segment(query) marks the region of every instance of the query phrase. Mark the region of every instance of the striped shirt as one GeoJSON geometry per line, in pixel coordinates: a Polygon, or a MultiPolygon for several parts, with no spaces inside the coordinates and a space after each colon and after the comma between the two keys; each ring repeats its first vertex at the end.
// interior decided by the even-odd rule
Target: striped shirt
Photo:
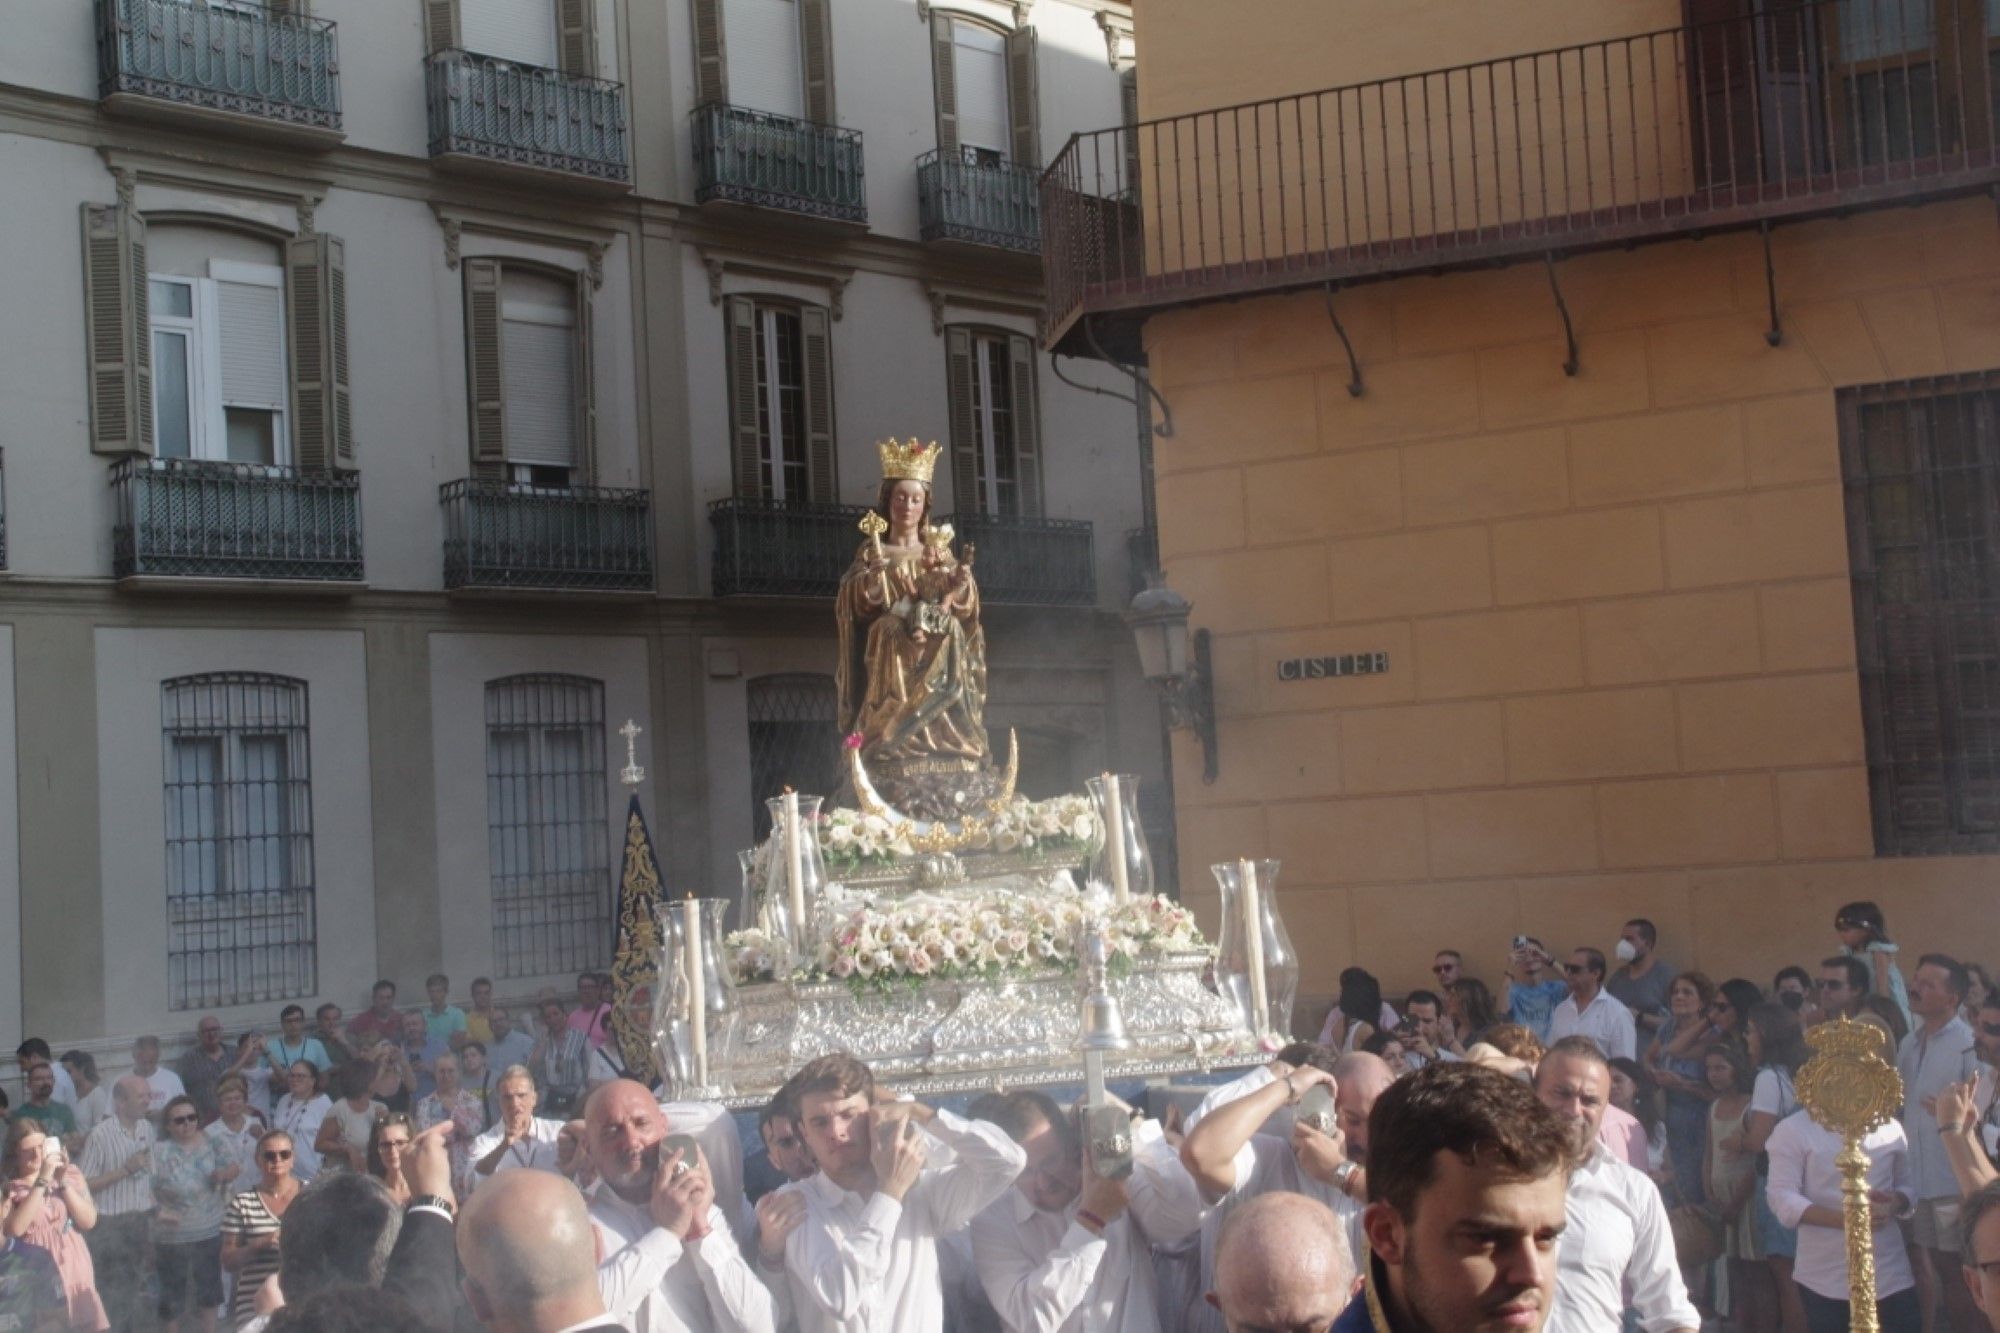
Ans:
{"type": "MultiPolygon", "coordinates": [[[[87,1178],[94,1179],[119,1173],[135,1153],[152,1151],[154,1140],[152,1125],[144,1120],[139,1120],[129,1132],[114,1114],[98,1124],[87,1138],[78,1164],[87,1178]]],[[[110,1216],[147,1212],[154,1207],[149,1166],[128,1177],[110,1182],[102,1190],[92,1191],[100,1213],[110,1216]]]]}
{"type": "MultiPolygon", "coordinates": [[[[282,1219],[271,1211],[266,1200],[255,1188],[235,1193],[226,1205],[221,1230],[224,1237],[233,1237],[239,1246],[250,1247],[264,1237],[277,1235],[282,1219]]],[[[254,1317],[256,1297],[266,1278],[280,1270],[281,1255],[277,1246],[266,1249],[251,1249],[236,1276],[231,1314],[232,1320],[240,1322],[254,1317]]]]}

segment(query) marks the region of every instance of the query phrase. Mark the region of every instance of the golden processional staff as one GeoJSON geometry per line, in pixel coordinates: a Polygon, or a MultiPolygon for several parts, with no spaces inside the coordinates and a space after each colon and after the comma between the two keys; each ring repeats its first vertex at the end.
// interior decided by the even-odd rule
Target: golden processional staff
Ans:
{"type": "Polygon", "coordinates": [[[1842,1138],[1843,1146],[1835,1161],[1841,1173],[1852,1333],[1878,1333],[1872,1223],[1867,1180],[1869,1159],[1862,1142],[1870,1132],[1894,1119],[1904,1099],[1900,1074],[1880,1056],[1884,1033],[1878,1028],[1843,1018],[1809,1029],[1805,1038],[1815,1053],[1799,1072],[1796,1087],[1799,1101],[1817,1124],[1842,1138]]]}

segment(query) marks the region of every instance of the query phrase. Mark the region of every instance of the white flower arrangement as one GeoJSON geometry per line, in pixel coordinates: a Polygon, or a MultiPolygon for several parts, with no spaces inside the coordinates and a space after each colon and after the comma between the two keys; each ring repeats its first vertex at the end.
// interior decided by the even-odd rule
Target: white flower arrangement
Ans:
{"type": "MultiPolygon", "coordinates": [[[[1102,832],[1093,801],[1087,795],[1069,794],[1036,803],[1017,796],[1002,812],[987,817],[974,832],[968,851],[1051,853],[1094,847],[1102,832]]],[[[831,871],[837,872],[867,865],[888,865],[918,855],[910,840],[911,824],[892,824],[885,818],[841,806],[820,818],[818,829],[823,855],[831,871]]],[[[768,852],[759,848],[760,861],[768,852]]]]}
{"type": "MultiPolygon", "coordinates": [[[[1075,894],[1036,898],[1003,889],[981,892],[914,896],[895,900],[865,900],[845,910],[806,970],[861,990],[885,990],[930,979],[991,978],[1005,973],[1074,969],[1076,936],[1086,916],[1096,916],[1107,930],[1113,971],[1123,974],[1140,958],[1207,947],[1190,911],[1162,896],[1132,900],[1122,908],[1075,894]]],[[[741,931],[726,940],[739,984],[771,979],[778,943],[760,931],[741,931]]]]}

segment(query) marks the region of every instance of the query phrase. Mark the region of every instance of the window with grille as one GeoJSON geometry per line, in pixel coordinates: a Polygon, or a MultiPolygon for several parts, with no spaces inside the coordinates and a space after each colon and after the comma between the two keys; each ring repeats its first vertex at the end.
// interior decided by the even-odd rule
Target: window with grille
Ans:
{"type": "Polygon", "coordinates": [[[510,978],[569,973],[604,966],[609,962],[613,886],[609,859],[603,685],[599,680],[559,675],[525,675],[495,680],[486,685],[487,781],[494,968],[497,976],[510,978]]]}
{"type": "Polygon", "coordinates": [[[841,753],[837,728],[837,699],[833,677],[809,673],[790,673],[754,678],[747,685],[754,830],[759,844],[770,832],[771,822],[765,801],[790,786],[797,791],[831,797],[841,783],[841,753]]]}
{"type": "Polygon", "coordinates": [[[215,673],[167,680],[162,687],[170,1005],[177,1010],[263,1002],[317,993],[316,926],[306,682],[274,675],[215,673]]]}
{"type": "Polygon", "coordinates": [[[1927,855],[2000,851],[2000,372],[1846,389],[1840,399],[1858,649],[1877,852],[1882,855],[1927,855]]]}

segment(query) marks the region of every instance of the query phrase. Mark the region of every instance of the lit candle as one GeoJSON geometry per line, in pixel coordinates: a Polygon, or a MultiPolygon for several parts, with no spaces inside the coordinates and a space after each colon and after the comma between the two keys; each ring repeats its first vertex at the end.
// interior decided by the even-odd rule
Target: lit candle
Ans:
{"type": "Polygon", "coordinates": [[[1120,907],[1126,905],[1130,899],[1121,788],[1119,776],[1107,772],[1103,776],[1106,810],[1106,835],[1115,900],[1120,907]]]}
{"type": "Polygon", "coordinates": [[[784,828],[787,857],[787,881],[794,951],[801,958],[809,956],[813,942],[807,938],[803,881],[803,850],[797,793],[788,788],[784,793],[784,828]]]}
{"type": "Polygon", "coordinates": [[[691,1076],[697,1086],[705,1087],[708,1083],[705,1023],[706,1016],[705,975],[702,963],[699,902],[690,895],[685,901],[683,944],[683,964],[688,980],[688,1020],[692,1051],[691,1076]]]}
{"type": "Polygon", "coordinates": [[[1267,1029],[1269,1017],[1257,874],[1254,861],[1246,859],[1240,861],[1242,922],[1247,948],[1248,975],[1252,1014],[1250,1026],[1253,1034],[1261,1037],[1267,1029]]]}

